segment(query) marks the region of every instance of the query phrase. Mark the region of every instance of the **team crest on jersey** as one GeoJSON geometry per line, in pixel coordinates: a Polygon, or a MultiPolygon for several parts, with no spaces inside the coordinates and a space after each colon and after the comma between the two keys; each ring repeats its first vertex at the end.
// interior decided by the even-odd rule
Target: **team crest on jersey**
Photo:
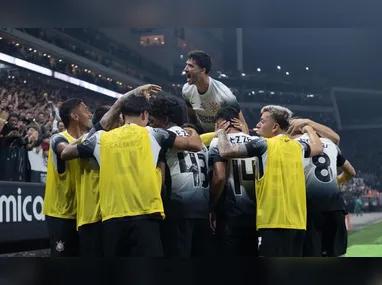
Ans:
{"type": "Polygon", "coordinates": [[[219,108],[220,110],[220,105],[218,103],[214,102],[210,102],[208,103],[209,109],[213,112],[218,112],[219,108]]]}
{"type": "Polygon", "coordinates": [[[57,244],[56,246],[56,250],[59,252],[61,252],[65,250],[65,245],[64,247],[65,242],[62,242],[61,240],[55,243],[57,244]]]}

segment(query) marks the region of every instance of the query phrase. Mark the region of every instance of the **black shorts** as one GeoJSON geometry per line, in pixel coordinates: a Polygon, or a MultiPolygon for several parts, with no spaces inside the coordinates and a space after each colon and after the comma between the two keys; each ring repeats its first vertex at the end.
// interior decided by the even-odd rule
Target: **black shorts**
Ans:
{"type": "Polygon", "coordinates": [[[65,219],[46,216],[46,220],[48,228],[50,243],[51,257],[77,257],[79,252],[79,245],[78,234],[76,228],[76,220],[72,219],[65,219]]]}
{"type": "MultiPolygon", "coordinates": [[[[217,255],[221,256],[234,257],[258,257],[258,234],[255,222],[249,222],[243,221],[240,217],[236,218],[223,218],[218,217],[216,224],[216,230],[215,235],[217,255]]],[[[251,219],[254,221],[254,218],[251,219]]]]}
{"type": "Polygon", "coordinates": [[[103,253],[102,234],[103,236],[102,227],[102,222],[100,221],[98,222],[83,225],[78,228],[79,241],[80,245],[80,257],[103,257],[103,253]]]}
{"type": "Polygon", "coordinates": [[[103,235],[103,248],[105,257],[163,257],[163,252],[160,237],[160,225],[163,221],[160,219],[156,219],[133,217],[125,217],[123,218],[116,218],[105,221],[102,225],[103,235]]]}
{"type": "Polygon", "coordinates": [[[284,229],[260,229],[259,232],[260,237],[259,248],[259,256],[264,257],[301,257],[303,254],[303,249],[305,234],[306,230],[284,229]]]}
{"type": "Polygon", "coordinates": [[[162,223],[161,238],[166,258],[167,257],[183,257],[187,258],[192,257],[200,257],[211,256],[212,252],[212,232],[209,226],[209,221],[206,219],[167,219],[162,223]]]}
{"type": "Polygon", "coordinates": [[[321,257],[325,253],[324,255],[330,257],[337,257],[345,254],[347,247],[347,231],[344,210],[336,211],[313,213],[315,212],[308,213],[307,231],[304,246],[304,256],[309,257],[321,257]]]}

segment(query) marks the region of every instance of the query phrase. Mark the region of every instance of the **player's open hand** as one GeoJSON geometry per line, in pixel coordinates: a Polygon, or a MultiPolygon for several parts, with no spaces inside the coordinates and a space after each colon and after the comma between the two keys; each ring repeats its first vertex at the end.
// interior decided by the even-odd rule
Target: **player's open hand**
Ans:
{"type": "Polygon", "coordinates": [[[300,119],[292,119],[291,122],[290,126],[287,132],[289,135],[293,135],[303,133],[303,128],[308,124],[308,120],[307,119],[303,119],[299,118],[300,119]]]}
{"type": "Polygon", "coordinates": [[[224,121],[219,124],[215,124],[215,133],[214,137],[216,138],[220,132],[229,133],[231,126],[231,122],[228,121],[224,121]]]}
{"type": "Polygon", "coordinates": [[[232,125],[236,128],[242,131],[243,133],[248,134],[249,134],[249,130],[247,124],[236,118],[233,118],[232,121],[232,125]]]}
{"type": "Polygon", "coordinates": [[[137,87],[137,93],[144,96],[148,99],[154,94],[161,92],[162,90],[161,86],[156,85],[152,84],[148,84],[141,86],[137,87]]]}

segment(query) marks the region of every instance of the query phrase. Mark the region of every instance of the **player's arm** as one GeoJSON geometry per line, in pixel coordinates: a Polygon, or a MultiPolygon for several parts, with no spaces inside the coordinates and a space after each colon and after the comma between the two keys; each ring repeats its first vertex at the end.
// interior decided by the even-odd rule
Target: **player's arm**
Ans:
{"type": "Polygon", "coordinates": [[[337,145],[339,145],[340,139],[340,137],[335,131],[328,127],[324,125],[318,123],[309,119],[293,119],[291,125],[291,130],[293,134],[293,129],[300,129],[305,126],[309,126],[313,128],[313,130],[321,136],[321,137],[330,139],[333,142],[337,145]]]}
{"type": "Polygon", "coordinates": [[[134,89],[119,97],[117,100],[110,109],[102,118],[99,122],[102,128],[102,129],[107,131],[111,129],[116,122],[118,122],[121,111],[122,106],[125,99],[134,94],[139,95],[137,94],[144,96],[148,98],[154,93],[157,93],[161,91],[161,87],[156,85],[151,84],[147,84],[147,85],[140,86],[134,89]]]}
{"type": "Polygon", "coordinates": [[[52,151],[58,156],[56,157],[60,157],[63,151],[69,144],[68,140],[64,137],[61,135],[57,134],[57,135],[52,136],[51,141],[51,145],[52,151]]]}
{"type": "Polygon", "coordinates": [[[309,139],[309,144],[305,143],[301,143],[304,149],[304,156],[307,157],[313,157],[322,153],[323,149],[322,143],[320,139],[317,134],[312,127],[307,125],[308,126],[303,127],[302,131],[308,135],[309,139]]]}
{"type": "Polygon", "coordinates": [[[210,206],[213,210],[220,198],[222,192],[223,192],[226,181],[226,174],[227,162],[220,156],[218,148],[216,145],[210,147],[209,154],[209,164],[212,165],[213,172],[212,175],[210,189],[211,196],[210,197],[210,206]]]}
{"type": "Polygon", "coordinates": [[[251,141],[245,144],[243,144],[232,146],[227,137],[223,129],[219,129],[217,133],[218,139],[218,149],[221,157],[225,159],[240,158],[256,157],[260,157],[266,152],[267,148],[267,141],[263,138],[258,138],[251,141]]]}
{"type": "Polygon", "coordinates": [[[94,151],[98,142],[99,136],[97,135],[93,135],[89,137],[84,141],[80,143],[79,142],[70,144],[65,147],[61,154],[61,159],[66,160],[70,160],[80,158],[90,158],[94,157],[94,151]]]}
{"type": "Polygon", "coordinates": [[[161,147],[166,149],[173,148],[179,150],[183,150],[195,152],[201,151],[203,146],[202,142],[199,136],[195,130],[191,129],[186,130],[190,136],[186,137],[176,136],[176,134],[170,131],[162,129],[156,128],[152,130],[154,136],[161,147]]]}
{"type": "Polygon", "coordinates": [[[315,131],[317,133],[321,136],[321,137],[330,139],[333,142],[337,145],[339,145],[340,140],[340,136],[333,130],[330,128],[326,126],[313,121],[309,119],[307,121],[307,125],[311,126],[315,131]]]}
{"type": "Polygon", "coordinates": [[[339,167],[343,172],[339,175],[337,177],[338,184],[340,185],[351,179],[355,176],[356,176],[356,172],[354,168],[351,164],[342,154],[338,147],[337,146],[338,151],[337,160],[337,167],[339,167]]]}

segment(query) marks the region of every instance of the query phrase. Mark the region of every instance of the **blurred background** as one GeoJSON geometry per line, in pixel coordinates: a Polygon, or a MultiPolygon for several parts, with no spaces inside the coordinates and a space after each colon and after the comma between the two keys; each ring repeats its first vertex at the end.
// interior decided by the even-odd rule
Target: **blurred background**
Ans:
{"type": "MultiPolygon", "coordinates": [[[[378,30],[354,29],[307,29],[193,28],[101,28],[97,29],[65,28],[40,29],[36,28],[0,28],[0,181],[9,181],[0,185],[0,224],[42,222],[34,214],[30,222],[21,211],[13,210],[23,205],[25,183],[36,183],[36,195],[28,190],[34,201],[43,195],[50,135],[65,129],[57,112],[61,102],[72,97],[81,97],[91,110],[100,105],[111,104],[122,94],[142,84],[151,83],[161,85],[165,93],[181,96],[182,87],[186,81],[182,73],[189,51],[196,49],[207,51],[214,61],[210,76],[225,83],[237,97],[250,128],[255,127],[260,117],[260,109],[266,104],[278,104],[288,107],[299,117],[308,118],[333,128],[341,137],[340,149],[357,170],[357,176],[341,187],[348,211],[352,214],[356,199],[362,200],[364,217],[351,215],[353,240],[349,246],[376,245],[380,235],[371,238],[367,231],[382,232],[382,215],[380,198],[382,171],[382,111],[382,82],[380,78],[382,60],[378,53],[382,47],[382,39],[378,30]],[[16,195],[22,196],[21,202],[16,199],[16,195]],[[370,240],[366,240],[360,234],[367,235],[370,240]]],[[[41,207],[37,202],[25,207],[31,211],[41,213],[41,207]]],[[[13,243],[28,238],[21,234],[12,238],[13,243]]],[[[362,255],[365,249],[353,254],[362,255]]],[[[377,253],[382,257],[382,249],[377,253]]]]}

